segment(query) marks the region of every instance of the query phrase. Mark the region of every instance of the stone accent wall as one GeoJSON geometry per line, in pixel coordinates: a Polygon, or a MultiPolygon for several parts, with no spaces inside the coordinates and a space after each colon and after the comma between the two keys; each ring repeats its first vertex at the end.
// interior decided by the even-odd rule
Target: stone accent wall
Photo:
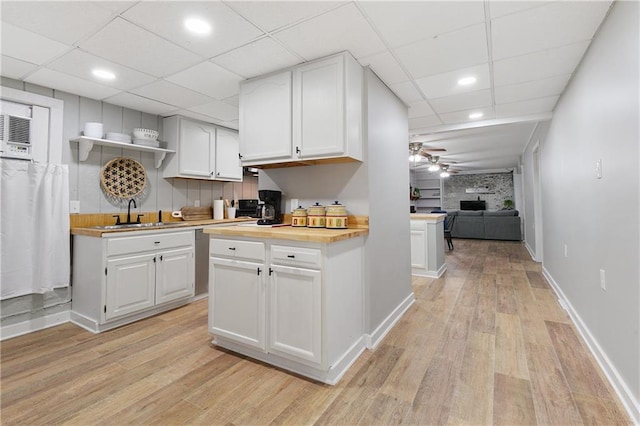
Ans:
{"type": "Polygon", "coordinates": [[[485,174],[475,174],[453,175],[446,179],[443,179],[443,192],[442,196],[443,208],[448,211],[455,210],[459,210],[461,200],[478,200],[486,200],[487,210],[502,210],[504,199],[509,199],[514,200],[514,186],[512,173],[487,173],[485,174]],[[479,187],[488,187],[489,193],[466,193],[466,188],[477,188],[479,187]]]}

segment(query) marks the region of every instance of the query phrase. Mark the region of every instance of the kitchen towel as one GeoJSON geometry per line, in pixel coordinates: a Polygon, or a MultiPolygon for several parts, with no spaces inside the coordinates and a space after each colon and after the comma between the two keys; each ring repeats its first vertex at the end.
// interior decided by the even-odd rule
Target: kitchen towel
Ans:
{"type": "Polygon", "coordinates": [[[224,200],[214,200],[213,203],[213,219],[219,220],[220,219],[224,219],[224,200]]]}
{"type": "Polygon", "coordinates": [[[70,278],[69,190],[69,174],[67,165],[35,163],[25,161],[1,159],[0,164],[0,300],[33,293],[45,293],[56,288],[69,286],[70,278]]]}

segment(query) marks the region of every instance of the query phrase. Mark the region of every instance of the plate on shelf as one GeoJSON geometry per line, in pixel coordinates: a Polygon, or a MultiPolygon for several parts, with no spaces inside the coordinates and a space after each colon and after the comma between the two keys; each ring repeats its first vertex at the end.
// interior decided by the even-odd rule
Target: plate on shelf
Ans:
{"type": "Polygon", "coordinates": [[[105,138],[107,140],[126,143],[131,143],[132,139],[130,135],[126,134],[110,132],[111,133],[106,133],[105,138]]]}
{"type": "Polygon", "coordinates": [[[160,142],[156,140],[142,139],[133,139],[133,144],[138,145],[159,148],[160,146],[160,142]]]}

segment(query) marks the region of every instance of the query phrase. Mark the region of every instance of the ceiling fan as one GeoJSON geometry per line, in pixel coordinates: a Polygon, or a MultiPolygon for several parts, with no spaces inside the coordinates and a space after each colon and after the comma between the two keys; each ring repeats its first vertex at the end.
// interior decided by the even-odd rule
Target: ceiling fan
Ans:
{"type": "Polygon", "coordinates": [[[447,150],[443,148],[431,148],[425,145],[421,142],[410,142],[409,145],[410,160],[413,162],[421,161],[423,157],[428,159],[432,157],[431,152],[443,152],[447,150]]]}

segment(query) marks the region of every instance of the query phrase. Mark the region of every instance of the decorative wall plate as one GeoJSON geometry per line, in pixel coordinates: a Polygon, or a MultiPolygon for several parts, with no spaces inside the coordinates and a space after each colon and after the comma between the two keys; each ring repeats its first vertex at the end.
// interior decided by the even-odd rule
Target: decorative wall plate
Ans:
{"type": "Polygon", "coordinates": [[[105,164],[101,171],[101,187],[107,198],[115,204],[125,204],[132,198],[138,200],[142,199],[146,195],[145,190],[147,186],[147,175],[145,170],[141,163],[133,159],[124,157],[117,157],[105,164]]]}

